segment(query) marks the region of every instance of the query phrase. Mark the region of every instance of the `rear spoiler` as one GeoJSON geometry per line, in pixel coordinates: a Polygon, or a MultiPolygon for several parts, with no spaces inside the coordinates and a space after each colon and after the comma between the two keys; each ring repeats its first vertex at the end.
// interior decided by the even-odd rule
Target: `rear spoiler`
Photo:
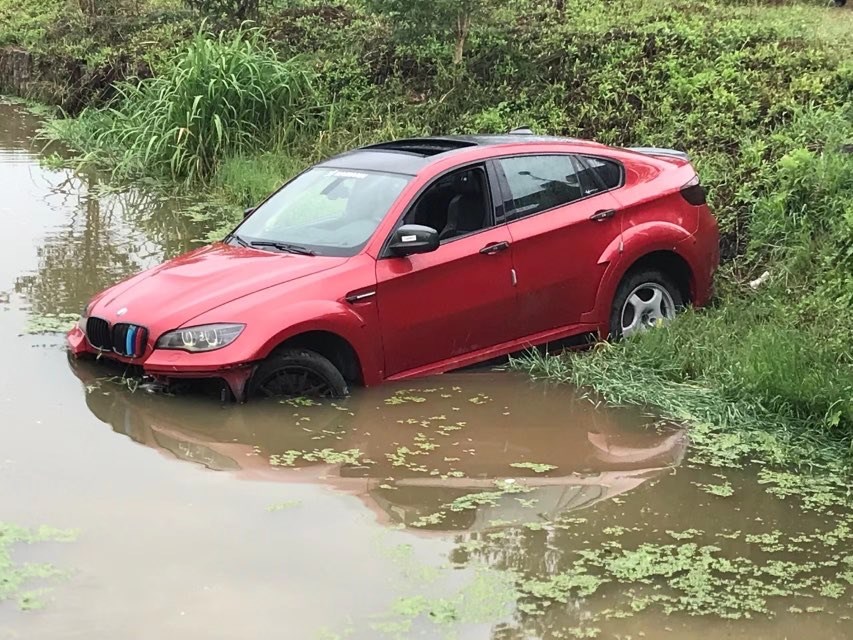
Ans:
{"type": "Polygon", "coordinates": [[[689,161],[689,157],[687,153],[682,151],[664,148],[646,147],[629,147],[628,150],[642,154],[661,157],[665,159],[672,158],[677,158],[685,161],[689,161]]]}

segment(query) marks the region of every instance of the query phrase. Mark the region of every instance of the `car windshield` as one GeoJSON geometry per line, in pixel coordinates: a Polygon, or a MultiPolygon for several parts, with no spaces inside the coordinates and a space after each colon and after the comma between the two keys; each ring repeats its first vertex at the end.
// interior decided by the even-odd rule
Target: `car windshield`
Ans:
{"type": "Polygon", "coordinates": [[[333,256],[348,256],[356,254],[371,237],[395,200],[412,176],[361,170],[316,167],[307,171],[286,185],[267,200],[239,226],[235,233],[240,241],[270,249],[333,256]]]}

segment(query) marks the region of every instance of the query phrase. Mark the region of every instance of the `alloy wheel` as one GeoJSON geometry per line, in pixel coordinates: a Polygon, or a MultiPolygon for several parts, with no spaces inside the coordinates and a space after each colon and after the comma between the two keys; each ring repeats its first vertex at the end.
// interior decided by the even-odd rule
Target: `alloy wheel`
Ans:
{"type": "Polygon", "coordinates": [[[637,286],[628,296],[621,311],[621,336],[626,337],[668,321],[675,317],[676,309],[671,294],[661,284],[649,282],[637,286]]]}
{"type": "Polygon", "coordinates": [[[258,391],[268,397],[334,397],[335,393],[329,381],[317,372],[310,368],[294,364],[279,368],[271,372],[257,387],[258,391]]]}

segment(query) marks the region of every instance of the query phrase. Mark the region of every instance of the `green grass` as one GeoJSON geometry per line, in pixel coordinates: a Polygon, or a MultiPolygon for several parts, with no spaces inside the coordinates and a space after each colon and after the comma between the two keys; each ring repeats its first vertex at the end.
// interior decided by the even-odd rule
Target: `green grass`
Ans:
{"type": "Polygon", "coordinates": [[[586,353],[549,356],[533,353],[513,361],[513,365],[536,377],[564,381],[595,390],[611,403],[619,405],[637,404],[652,407],[668,418],[691,425],[691,439],[701,459],[715,464],[734,465],[756,459],[775,465],[807,465],[835,470],[853,465],[853,367],[845,336],[822,336],[823,326],[809,327],[791,317],[791,309],[777,298],[778,293],[769,293],[728,297],[719,307],[702,312],[687,312],[669,326],[616,344],[602,343],[586,353]]]}
{"type": "Polygon", "coordinates": [[[217,37],[200,30],[184,50],[166,62],[161,73],[145,80],[121,82],[116,88],[118,95],[109,109],[88,109],[76,120],[53,122],[59,134],[88,151],[87,159],[111,166],[119,175],[132,176],[149,174],[164,176],[190,183],[209,178],[224,158],[252,150],[279,146],[290,140],[307,125],[313,100],[311,86],[312,73],[297,58],[279,59],[257,30],[241,30],[228,34],[220,33],[217,37]]]}

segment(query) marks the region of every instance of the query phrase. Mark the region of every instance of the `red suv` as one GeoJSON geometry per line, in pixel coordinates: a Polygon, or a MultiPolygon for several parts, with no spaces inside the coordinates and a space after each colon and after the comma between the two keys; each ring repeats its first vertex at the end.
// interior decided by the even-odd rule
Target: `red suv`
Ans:
{"type": "Polygon", "coordinates": [[[719,256],[718,226],[705,203],[705,193],[685,154],[667,149],[618,149],[587,141],[535,136],[525,131],[501,136],[466,136],[398,140],[347,152],[308,169],[266,199],[227,237],[134,276],[96,295],[67,339],[73,355],[98,354],[142,369],[144,373],[167,383],[179,378],[219,378],[240,401],[250,394],[340,396],[353,384],[368,385],[446,371],[579,334],[621,337],[669,319],[686,303],[701,306],[708,301],[719,256]]]}

